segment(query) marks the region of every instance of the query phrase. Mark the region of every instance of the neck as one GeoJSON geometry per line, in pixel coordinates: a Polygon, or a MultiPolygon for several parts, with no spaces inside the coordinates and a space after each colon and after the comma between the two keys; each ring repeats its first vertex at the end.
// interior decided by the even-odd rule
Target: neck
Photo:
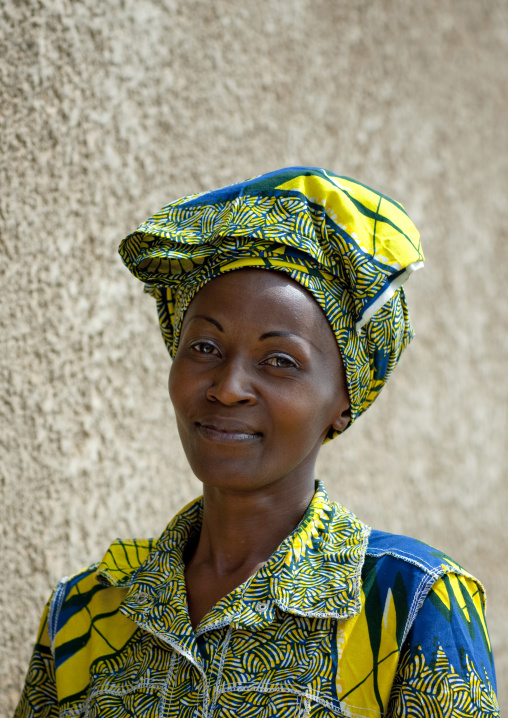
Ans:
{"type": "Polygon", "coordinates": [[[205,561],[217,575],[231,574],[243,568],[254,570],[268,559],[284,539],[294,530],[301,520],[312,498],[314,491],[314,481],[312,480],[288,494],[287,488],[274,487],[269,491],[243,493],[205,487],[204,496],[203,522],[199,540],[193,559],[200,561],[205,561]]]}

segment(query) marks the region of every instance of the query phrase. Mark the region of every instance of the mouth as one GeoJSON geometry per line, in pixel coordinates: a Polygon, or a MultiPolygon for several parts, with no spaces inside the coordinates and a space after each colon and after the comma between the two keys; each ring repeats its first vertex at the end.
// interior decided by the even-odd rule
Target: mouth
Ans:
{"type": "Polygon", "coordinates": [[[208,419],[201,422],[195,422],[195,425],[200,434],[205,438],[216,443],[231,444],[245,444],[260,440],[263,436],[261,432],[258,432],[242,423],[228,420],[208,419]]]}

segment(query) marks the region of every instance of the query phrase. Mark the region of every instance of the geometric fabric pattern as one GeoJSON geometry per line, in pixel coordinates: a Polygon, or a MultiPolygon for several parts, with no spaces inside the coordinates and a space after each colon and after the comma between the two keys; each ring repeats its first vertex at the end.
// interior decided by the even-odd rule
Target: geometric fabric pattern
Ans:
{"type": "Polygon", "coordinates": [[[166,206],[122,241],[119,252],[128,269],[145,284],[145,288],[156,300],[162,334],[171,357],[176,354],[183,315],[193,297],[206,283],[225,272],[246,268],[254,268],[283,272],[306,288],[322,308],[335,334],[343,358],[350,396],[352,421],[368,407],[377,396],[413,335],[402,286],[409,275],[424,264],[418,232],[400,204],[360,183],[319,168],[295,167],[280,170],[218,190],[182,198],[166,206]]]}
{"type": "Polygon", "coordinates": [[[175,517],[158,540],[115,541],[101,562],[59,583],[44,613],[23,692],[15,717],[161,718],[221,717],[258,718],[289,716],[378,718],[382,716],[411,718],[499,716],[492,654],[484,617],[484,593],[480,584],[447,556],[413,539],[371,530],[340,505],[330,502],[320,483],[303,521],[250,579],[219,601],[193,631],[187,611],[184,571],[184,547],[201,528],[202,500],[194,501],[175,517]]]}

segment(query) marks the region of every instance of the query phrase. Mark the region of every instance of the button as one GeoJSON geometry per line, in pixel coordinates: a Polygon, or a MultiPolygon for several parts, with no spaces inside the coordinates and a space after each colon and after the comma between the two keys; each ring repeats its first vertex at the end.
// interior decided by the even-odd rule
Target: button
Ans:
{"type": "Polygon", "coordinates": [[[269,602],[267,601],[258,601],[255,605],[255,610],[260,613],[262,613],[268,610],[269,606],[269,602]]]}
{"type": "Polygon", "coordinates": [[[131,601],[136,604],[139,605],[144,603],[150,598],[150,594],[149,594],[145,592],[141,591],[131,596],[131,601]]]}

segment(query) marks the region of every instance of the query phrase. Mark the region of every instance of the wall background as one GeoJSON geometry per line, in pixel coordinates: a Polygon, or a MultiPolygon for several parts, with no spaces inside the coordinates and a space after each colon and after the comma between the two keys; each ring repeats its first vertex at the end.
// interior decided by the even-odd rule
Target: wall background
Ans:
{"type": "Polygon", "coordinates": [[[42,607],[57,579],[101,557],[114,536],[158,535],[174,512],[199,491],[180,449],[165,388],[169,361],[158,333],[154,303],[123,267],[115,252],[120,239],[168,201],[190,192],[213,188],[285,165],[312,164],[354,177],[403,202],[421,232],[428,265],[406,285],[417,337],[377,404],[345,436],[324,448],[319,470],[333,496],[377,528],[410,534],[441,548],[483,579],[489,594],[488,619],[497,662],[501,704],[507,706],[508,638],[506,509],[508,312],[505,295],[508,157],[508,11],[504,0],[377,0],[260,0],[240,3],[233,0],[5,0],[0,11],[0,148],[0,337],[0,504],[3,560],[1,570],[0,711],[11,715],[19,694],[42,607]]]}

